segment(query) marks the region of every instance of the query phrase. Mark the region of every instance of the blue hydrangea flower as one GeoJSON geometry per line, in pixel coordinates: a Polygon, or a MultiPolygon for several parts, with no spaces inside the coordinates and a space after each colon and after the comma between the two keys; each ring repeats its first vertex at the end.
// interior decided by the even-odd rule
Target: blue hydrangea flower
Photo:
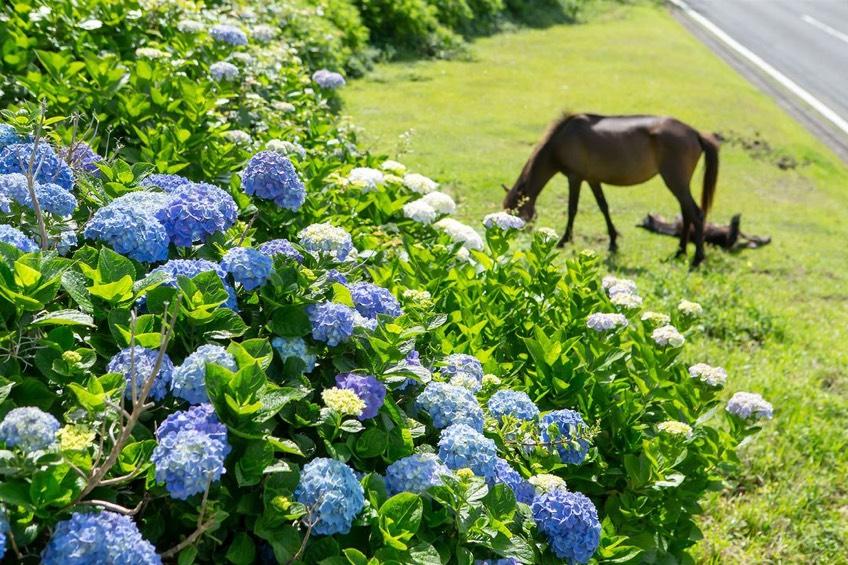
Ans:
{"type": "Polygon", "coordinates": [[[176,288],[178,281],[178,277],[192,278],[204,272],[213,271],[219,276],[228,295],[228,299],[223,306],[237,311],[237,298],[234,288],[226,281],[226,272],[217,264],[204,259],[190,260],[173,259],[151,271],[151,274],[159,272],[165,272],[169,277],[162,283],[166,286],[176,288]]]}
{"type": "Polygon", "coordinates": [[[294,493],[295,499],[306,506],[309,518],[314,524],[313,533],[321,535],[345,534],[349,532],[355,517],[365,506],[364,492],[352,469],[341,461],[325,458],[315,458],[303,467],[298,485],[294,493]]]}
{"type": "Polygon", "coordinates": [[[469,390],[445,383],[432,381],[428,383],[416,400],[416,404],[419,409],[428,413],[435,427],[441,429],[456,423],[466,424],[481,433],[483,428],[483,415],[482,410],[477,400],[469,390]]]}
{"type": "MultiPolygon", "coordinates": [[[[0,507],[0,560],[4,557],[6,550],[7,539],[6,534],[9,531],[10,527],[5,511],[0,507]]],[[[2,136],[2,129],[0,129],[0,136],[2,136]]],[[[0,128],[2,128],[1,124],[0,128]]]]}
{"type": "Polygon", "coordinates": [[[0,424],[0,441],[4,442],[8,448],[19,447],[25,452],[44,450],[56,443],[56,434],[61,424],[51,415],[35,407],[19,407],[8,412],[0,424]]]}
{"type": "Polygon", "coordinates": [[[522,565],[513,558],[501,558],[499,559],[476,560],[474,565],[522,565]]]}
{"type": "Polygon", "coordinates": [[[495,475],[497,462],[497,449],[494,441],[484,436],[477,430],[465,424],[455,423],[442,430],[439,441],[439,456],[448,468],[455,470],[469,467],[476,475],[489,479],[495,475]]]}
{"type": "Polygon", "coordinates": [[[490,486],[499,483],[507,485],[513,492],[517,501],[530,505],[535,497],[535,488],[516,471],[512,468],[506,460],[498,457],[496,463],[494,473],[489,479],[490,486]]]}
{"type": "Polygon", "coordinates": [[[521,420],[535,420],[539,415],[539,410],[526,393],[521,391],[505,390],[500,390],[492,395],[488,402],[488,407],[492,416],[499,419],[507,415],[514,417],[521,420]]]}
{"type": "MultiPolygon", "coordinates": [[[[153,372],[158,355],[158,351],[136,346],[132,348],[126,348],[114,355],[107,365],[107,371],[111,373],[120,373],[124,375],[127,385],[125,391],[125,397],[133,401],[133,389],[131,379],[135,378],[136,388],[136,396],[140,395],[143,384],[153,372]]],[[[155,377],[149,395],[153,399],[158,401],[163,399],[166,395],[170,386],[173,370],[173,365],[168,355],[164,354],[160,367],[155,377]]]]}
{"type": "Polygon", "coordinates": [[[210,67],[210,74],[216,82],[235,80],[239,75],[239,69],[234,64],[224,61],[220,61],[212,64],[210,67]]]}
{"type": "Polygon", "coordinates": [[[321,69],[314,72],[311,79],[322,88],[329,89],[335,89],[345,85],[345,79],[341,74],[325,69],[321,69]]]}
{"type": "Polygon", "coordinates": [[[563,462],[573,464],[579,464],[584,460],[588,452],[589,442],[585,439],[577,437],[587,428],[580,414],[572,410],[564,409],[550,412],[542,416],[540,420],[541,438],[543,442],[554,442],[563,462]],[[559,432],[557,437],[551,437],[548,430],[551,425],[555,425],[559,432]],[[575,438],[577,445],[573,445],[575,438]]]}
{"type": "Polygon", "coordinates": [[[59,152],[59,157],[69,163],[73,170],[80,171],[96,176],[101,172],[97,165],[103,158],[99,155],[85,142],[79,141],[73,144],[73,148],[62,148],[59,152]]]}
{"type": "MultiPolygon", "coordinates": [[[[41,141],[37,146],[33,169],[36,181],[40,183],[54,183],[66,190],[72,190],[74,181],[73,173],[69,165],[58,156],[51,146],[41,141]]],[[[24,174],[28,173],[33,151],[34,143],[17,143],[5,147],[0,153],[0,174],[19,173],[24,174]]]]}
{"type": "Polygon", "coordinates": [[[237,206],[231,195],[218,187],[207,183],[190,183],[172,191],[170,201],[155,216],[161,222],[174,245],[186,248],[196,242],[204,242],[211,235],[225,231],[233,225],[237,218],[237,206]]]}
{"type": "Polygon", "coordinates": [[[399,459],[386,468],[385,477],[385,486],[390,497],[401,492],[409,492],[420,494],[433,486],[441,485],[443,476],[453,474],[435,454],[427,453],[423,454],[416,454],[399,459]]]}
{"type": "Polygon", "coordinates": [[[226,43],[235,46],[242,46],[247,45],[248,39],[245,33],[235,26],[226,24],[217,24],[210,29],[210,36],[216,41],[226,43]]]}
{"type": "Polygon", "coordinates": [[[274,337],[271,342],[272,347],[277,351],[283,362],[292,357],[302,360],[305,366],[305,372],[309,373],[314,369],[317,359],[316,355],[310,352],[306,343],[301,337],[274,337]]]}
{"type": "Polygon", "coordinates": [[[247,290],[252,290],[265,284],[270,276],[273,269],[273,264],[270,258],[257,250],[251,248],[237,247],[229,250],[224,256],[221,263],[223,269],[233,275],[233,278],[247,290]]]}
{"type": "Polygon", "coordinates": [[[65,256],[78,245],[78,241],[76,232],[72,230],[61,231],[56,245],[56,249],[60,255],[65,256]]]}
{"type": "Polygon", "coordinates": [[[111,512],[104,511],[97,513],[74,512],[71,518],[58,523],[51,538],[41,556],[43,565],[133,564],[138,565],[161,565],[162,561],[153,545],[143,538],[136,525],[130,517],[111,512]]]}
{"type": "Polygon", "coordinates": [[[13,144],[23,143],[25,140],[16,132],[15,128],[6,124],[0,124],[0,152],[6,147],[13,144]]]}
{"type": "Polygon", "coordinates": [[[299,232],[298,236],[301,244],[310,254],[320,257],[328,256],[337,261],[344,261],[353,249],[351,234],[344,230],[327,223],[316,223],[308,226],[299,232]]]}
{"type": "Polygon", "coordinates": [[[325,274],[328,284],[332,284],[337,283],[341,284],[346,285],[348,281],[345,275],[339,271],[335,269],[329,269],[325,274]]]}
{"type": "Polygon", "coordinates": [[[378,314],[384,314],[393,318],[398,316],[402,313],[399,301],[386,289],[367,282],[357,282],[348,286],[354,304],[358,312],[362,315],[368,318],[375,319],[378,314]]]}
{"type": "Polygon", "coordinates": [[[171,497],[180,500],[184,500],[191,496],[204,492],[210,483],[217,481],[226,471],[224,462],[231,449],[227,439],[226,427],[218,421],[210,405],[203,404],[182,412],[177,412],[168,417],[156,431],[157,444],[150,459],[155,465],[157,482],[164,483],[171,497]]]}
{"type": "Polygon", "coordinates": [[[151,174],[143,179],[139,184],[145,187],[157,187],[167,192],[171,192],[184,185],[193,182],[188,179],[179,175],[171,174],[151,174]]]}
{"type": "Polygon", "coordinates": [[[165,260],[168,254],[168,235],[165,229],[154,216],[132,207],[112,203],[97,210],[85,228],[84,235],[87,239],[102,241],[119,253],[141,262],[157,262],[165,260]]]}
{"type": "Polygon", "coordinates": [[[306,190],[292,163],[288,158],[273,151],[261,151],[252,157],[242,175],[243,188],[246,194],[273,201],[279,207],[295,211],[301,207],[306,197],[306,190]]]}
{"type": "Polygon", "coordinates": [[[559,558],[569,563],[585,563],[589,561],[599,545],[601,528],[596,509],[591,500],[579,493],[572,493],[562,487],[536,496],[532,504],[533,517],[539,530],[548,537],[552,551],[559,558]]]}
{"type": "Polygon", "coordinates": [[[275,256],[281,255],[294,260],[299,263],[303,263],[303,255],[297,251],[289,241],[285,239],[276,239],[265,242],[258,247],[258,250],[262,253],[273,259],[275,256]]]}
{"type": "Polygon", "coordinates": [[[37,251],[39,248],[35,242],[18,229],[5,224],[0,224],[0,242],[2,242],[16,247],[26,253],[37,251]]]}
{"type": "Polygon", "coordinates": [[[11,200],[4,194],[0,193],[0,212],[5,213],[11,213],[11,200]]]}
{"type": "Polygon", "coordinates": [[[208,344],[201,346],[186,358],[180,366],[173,370],[171,386],[174,396],[181,398],[192,404],[204,403],[209,401],[205,386],[206,364],[213,363],[233,371],[238,370],[234,357],[221,346],[208,344]]]}
{"type": "Polygon", "coordinates": [[[454,377],[461,373],[473,377],[478,383],[482,383],[484,372],[482,365],[474,356],[465,354],[451,354],[444,359],[441,371],[442,375],[446,377],[454,377]]]}
{"type": "MultiPolygon", "coordinates": [[[[34,190],[42,211],[62,216],[69,216],[77,207],[76,198],[68,191],[58,185],[51,183],[41,184],[35,182],[34,190]]],[[[22,206],[35,209],[30,195],[27,178],[22,173],[12,173],[0,175],[0,193],[22,206]]]]}
{"type": "Polygon", "coordinates": [[[348,306],[330,302],[311,305],[306,310],[312,326],[312,339],[326,343],[330,346],[336,346],[350,338],[353,333],[356,311],[348,306]]]}
{"type": "Polygon", "coordinates": [[[357,419],[363,420],[374,418],[378,413],[384,402],[386,394],[386,388],[384,384],[371,375],[361,375],[353,373],[338,374],[335,378],[338,388],[350,390],[354,392],[365,404],[365,408],[357,419]]]}
{"type": "Polygon", "coordinates": [[[108,203],[112,207],[119,207],[130,208],[141,213],[155,216],[170,204],[172,196],[166,193],[146,190],[139,190],[122,195],[108,203]]]}

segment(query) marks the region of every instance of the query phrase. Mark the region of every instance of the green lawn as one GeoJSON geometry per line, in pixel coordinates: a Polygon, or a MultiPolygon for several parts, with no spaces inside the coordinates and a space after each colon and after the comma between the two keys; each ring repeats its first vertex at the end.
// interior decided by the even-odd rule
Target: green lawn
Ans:
{"type": "MultiPolygon", "coordinates": [[[[649,210],[672,216],[678,212],[673,198],[658,178],[640,187],[605,189],[614,220],[622,233],[619,256],[609,259],[610,270],[636,278],[650,309],[672,308],[682,296],[701,302],[707,310],[703,334],[692,338],[686,354],[692,360],[724,365],[730,374],[728,394],[742,389],[760,392],[775,405],[776,416],[743,452],[745,468],[728,482],[728,488],[707,500],[703,540],[695,552],[699,562],[845,562],[848,549],[848,296],[848,224],[848,171],[826,148],[685,31],[663,8],[641,6],[614,9],[581,25],[519,31],[476,41],[469,60],[407,63],[381,66],[365,79],[352,83],[344,93],[345,110],[363,130],[364,144],[440,181],[460,201],[460,216],[471,224],[500,207],[502,182],[511,185],[546,124],[564,110],[672,115],[702,130],[728,132],[750,138],[759,133],[776,154],[756,157],[736,143],[723,146],[714,221],[726,222],[733,213],[742,212],[742,231],[775,237],[772,246],[735,255],[709,250],[705,268],[690,274],[684,261],[669,261],[677,242],[633,227],[649,210]],[[803,165],[783,171],[774,164],[779,156],[790,156],[803,165]]],[[[564,255],[586,247],[606,255],[606,228],[586,186],[575,228],[577,241],[564,255]]],[[[563,229],[566,204],[565,179],[558,177],[540,198],[538,224],[563,229]]],[[[701,170],[693,187],[699,200],[701,170]]]]}

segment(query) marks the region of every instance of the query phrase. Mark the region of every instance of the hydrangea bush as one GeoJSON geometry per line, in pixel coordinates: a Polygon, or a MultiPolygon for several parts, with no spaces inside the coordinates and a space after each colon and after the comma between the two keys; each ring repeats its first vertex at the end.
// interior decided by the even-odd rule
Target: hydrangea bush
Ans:
{"type": "MultiPolygon", "coordinates": [[[[775,411],[759,394],[738,392],[725,404],[724,386],[735,391],[733,376],[687,346],[703,309],[686,302],[672,314],[644,311],[633,281],[602,279],[597,259],[586,253],[558,267],[552,236],[499,213],[467,225],[450,217],[457,205],[431,179],[356,149],[331,112],[329,86],[314,89],[295,42],[283,49],[279,21],[273,2],[252,13],[215,8],[192,14],[171,4],[144,11],[129,1],[94,25],[92,13],[48,11],[30,32],[35,46],[47,47],[47,32],[98,52],[98,58],[60,89],[53,82],[77,54],[40,50],[23,86],[55,90],[49,110],[101,109],[86,81],[116,90],[105,115],[127,145],[116,155],[94,134],[91,154],[76,160],[73,140],[80,121],[17,107],[3,114],[0,142],[6,155],[23,155],[20,144],[45,163],[0,158],[0,550],[13,561],[86,562],[475,563],[682,561],[698,534],[699,500],[737,465],[736,447],[775,411]],[[240,71],[232,80],[215,82],[209,68],[224,59],[240,71]],[[151,42],[139,58],[123,55],[140,36],[151,42]],[[251,138],[246,145],[227,144],[224,133],[239,130],[251,138]],[[107,24],[120,44],[106,46],[96,32],[107,24]],[[127,68],[111,79],[109,48],[127,68]],[[280,152],[283,140],[304,150],[280,152]]],[[[6,33],[22,34],[18,18],[6,33]]]]}

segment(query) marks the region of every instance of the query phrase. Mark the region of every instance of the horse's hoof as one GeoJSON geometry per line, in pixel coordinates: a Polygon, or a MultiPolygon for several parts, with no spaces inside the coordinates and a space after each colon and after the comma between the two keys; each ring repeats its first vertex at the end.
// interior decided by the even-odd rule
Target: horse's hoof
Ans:
{"type": "Polygon", "coordinates": [[[611,243],[608,248],[609,252],[613,254],[617,253],[618,252],[618,248],[617,244],[613,243],[611,243]]]}
{"type": "Polygon", "coordinates": [[[691,269],[693,270],[698,268],[703,262],[705,258],[704,256],[696,256],[693,260],[691,264],[691,269]]]}
{"type": "Polygon", "coordinates": [[[557,248],[564,248],[567,242],[567,240],[563,239],[561,239],[556,245],[557,248]]]}

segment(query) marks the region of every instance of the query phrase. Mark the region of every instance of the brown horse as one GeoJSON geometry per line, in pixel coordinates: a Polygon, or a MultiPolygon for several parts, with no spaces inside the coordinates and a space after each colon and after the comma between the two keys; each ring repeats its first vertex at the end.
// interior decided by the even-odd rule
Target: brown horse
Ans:
{"type": "Polygon", "coordinates": [[[652,116],[605,116],[590,114],[574,114],[565,116],[551,125],[543,138],[533,151],[512,188],[503,187],[508,192],[503,203],[505,209],[516,210],[523,219],[530,220],[535,216],[535,201],[546,184],[558,172],[567,177],[569,184],[568,220],[564,234],[557,245],[561,247],[572,238],[572,232],[582,181],[587,181],[605,219],[610,239],[609,249],[615,252],[617,233],[613,225],[602,189],[602,183],[619,186],[628,186],[644,183],[659,173],[680,204],[684,225],[681,233],[679,255],[685,255],[692,224],[696,249],[693,266],[697,266],[704,258],[704,221],[714,196],[718,172],[718,141],[673,118],[652,116]],[[705,156],[705,169],[700,210],[690,192],[690,182],[702,151],[705,156]]]}

